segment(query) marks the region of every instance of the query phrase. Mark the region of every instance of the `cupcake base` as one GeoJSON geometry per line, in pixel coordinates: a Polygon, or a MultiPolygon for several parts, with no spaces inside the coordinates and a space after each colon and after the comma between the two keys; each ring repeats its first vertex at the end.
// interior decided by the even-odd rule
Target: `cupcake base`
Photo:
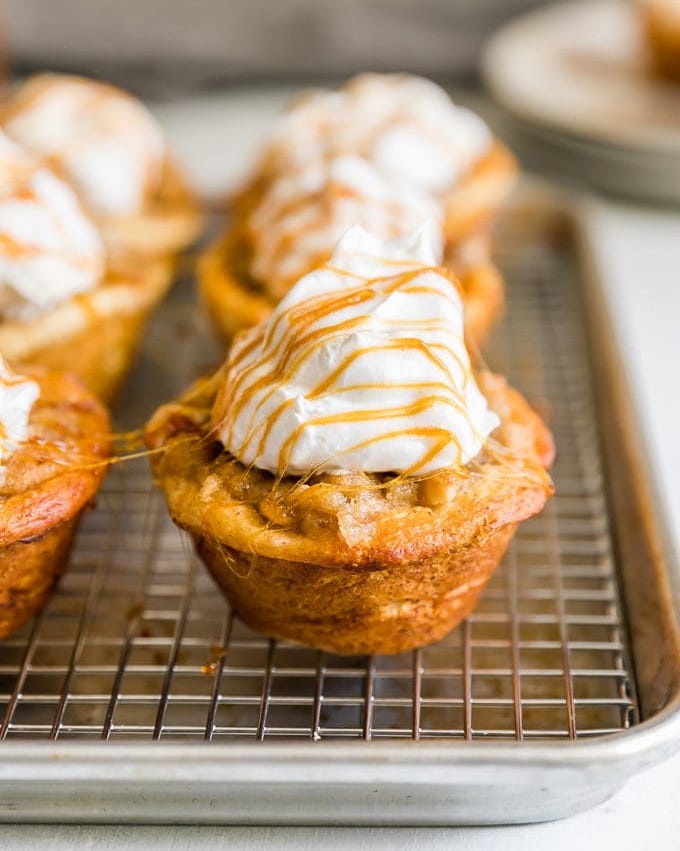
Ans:
{"type": "Polygon", "coordinates": [[[516,526],[510,525],[494,533],[486,540],[453,552],[442,554],[414,563],[392,564],[374,567],[322,566],[251,555],[201,537],[194,538],[199,554],[238,615],[248,626],[272,636],[343,655],[354,655],[375,653],[394,654],[438,641],[469,615],[492,576],[514,533],[516,526]]]}
{"type": "Polygon", "coordinates": [[[0,548],[0,563],[2,567],[0,574],[0,639],[8,636],[41,610],[45,605],[66,568],[72,545],[80,519],[79,514],[38,538],[27,541],[19,541],[0,548]]]}
{"type": "Polygon", "coordinates": [[[40,394],[32,409],[29,422],[29,439],[22,443],[7,457],[2,476],[0,504],[0,638],[8,635],[43,608],[67,564],[72,542],[82,514],[92,503],[109,466],[111,443],[108,416],[104,408],[75,378],[37,368],[27,368],[24,373],[40,386],[40,394]]]}
{"type": "Polygon", "coordinates": [[[34,350],[28,357],[22,358],[21,364],[39,365],[51,370],[65,372],[76,375],[93,394],[103,401],[110,403],[115,399],[133,363],[140,337],[150,312],[145,310],[115,318],[97,319],[81,332],[73,334],[55,344],[34,350]]]}
{"type": "Polygon", "coordinates": [[[220,376],[197,383],[182,398],[159,409],[146,426],[146,439],[156,482],[163,490],[174,522],[190,533],[202,558],[242,620],[263,633],[344,654],[381,652],[396,653],[438,640],[469,614],[497,566],[518,524],[539,512],[554,490],[547,469],[555,455],[552,437],[536,413],[502,378],[485,371],[475,374],[481,390],[502,421],[493,440],[464,475],[447,469],[425,479],[387,479],[378,474],[352,473],[277,480],[273,475],[239,463],[211,438],[210,416],[220,376]]]}
{"type": "Polygon", "coordinates": [[[199,261],[197,269],[201,298],[208,314],[223,343],[228,346],[235,335],[240,331],[253,326],[267,318],[274,308],[274,302],[258,287],[247,280],[244,269],[237,268],[237,259],[248,255],[248,246],[235,231],[229,231],[226,235],[204,252],[199,261]]]}
{"type": "Polygon", "coordinates": [[[89,391],[105,402],[112,402],[132,364],[143,328],[150,313],[167,291],[172,281],[174,265],[171,260],[153,260],[142,264],[142,269],[118,271],[109,275],[104,283],[91,292],[74,298],[33,320],[22,322],[7,322],[0,324],[0,350],[13,367],[20,369],[26,365],[37,365],[48,369],[72,374],[80,378],[89,391]]]}

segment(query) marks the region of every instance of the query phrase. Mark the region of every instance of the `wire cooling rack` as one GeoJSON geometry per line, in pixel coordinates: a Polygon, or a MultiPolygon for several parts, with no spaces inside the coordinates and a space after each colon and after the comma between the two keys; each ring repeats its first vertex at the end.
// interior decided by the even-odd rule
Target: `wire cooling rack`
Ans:
{"type": "MultiPolygon", "coordinates": [[[[168,519],[162,496],[154,490],[144,458],[112,469],[95,510],[85,518],[69,570],[43,615],[0,645],[0,739],[225,740],[300,738],[314,742],[342,738],[571,739],[600,736],[630,728],[639,718],[608,517],[591,395],[592,390],[575,274],[564,253],[540,240],[525,239],[500,252],[508,283],[508,310],[486,358],[492,367],[507,374],[551,422],[559,450],[554,472],[557,494],[540,517],[524,524],[472,617],[438,644],[398,656],[338,657],[254,634],[233,615],[187,542],[168,519]]],[[[191,281],[182,279],[148,330],[136,371],[119,406],[119,427],[138,427],[154,408],[218,361],[207,324],[196,308],[191,281]]]]}

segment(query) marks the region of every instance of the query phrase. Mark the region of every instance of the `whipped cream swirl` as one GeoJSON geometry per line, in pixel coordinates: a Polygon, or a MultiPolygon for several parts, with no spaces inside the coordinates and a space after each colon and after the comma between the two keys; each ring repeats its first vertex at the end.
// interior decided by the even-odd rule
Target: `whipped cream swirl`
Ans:
{"type": "Polygon", "coordinates": [[[213,429],[227,450],[242,462],[282,475],[348,471],[387,472],[420,475],[447,468],[460,468],[476,456],[499,421],[475,382],[463,336],[463,308],[455,280],[437,264],[428,227],[387,243],[356,227],[345,233],[328,264],[301,278],[267,321],[237,337],[228,358],[226,376],[213,408],[213,429]]]}
{"type": "Polygon", "coordinates": [[[134,214],[142,208],[149,195],[158,188],[165,153],[163,137],[157,123],[139,101],[115,87],[93,80],[57,74],[41,74],[33,77],[18,89],[2,110],[3,128],[13,139],[45,158],[75,186],[87,207],[97,216],[116,217],[134,214]]]}
{"type": "MultiPolygon", "coordinates": [[[[295,281],[315,266],[329,258],[338,240],[350,226],[359,225],[382,239],[394,238],[430,219],[436,220],[440,215],[439,206],[428,196],[414,189],[388,181],[368,162],[356,157],[340,157],[329,162],[314,163],[307,168],[274,181],[251,216],[248,223],[252,247],[251,273],[275,298],[281,298],[295,281]]],[[[441,259],[442,246],[437,245],[437,260],[441,259]]]]}
{"type": "Polygon", "coordinates": [[[37,383],[27,378],[14,374],[0,356],[0,485],[5,477],[5,465],[9,456],[29,437],[29,420],[31,411],[40,394],[40,390],[37,383]]]}
{"type": "Polygon", "coordinates": [[[84,213],[74,191],[37,158],[17,145],[0,132],[0,317],[8,319],[29,319],[75,295],[90,290],[100,282],[106,265],[103,245],[96,229],[84,213]]]}
{"type": "Polygon", "coordinates": [[[296,102],[281,118],[265,151],[264,162],[278,174],[307,168],[309,163],[342,155],[356,155],[368,160],[387,178],[435,195],[441,194],[455,186],[460,179],[491,148],[492,136],[487,124],[473,111],[454,104],[443,89],[427,79],[405,74],[364,74],[353,78],[340,89],[313,91],[296,102]]]}

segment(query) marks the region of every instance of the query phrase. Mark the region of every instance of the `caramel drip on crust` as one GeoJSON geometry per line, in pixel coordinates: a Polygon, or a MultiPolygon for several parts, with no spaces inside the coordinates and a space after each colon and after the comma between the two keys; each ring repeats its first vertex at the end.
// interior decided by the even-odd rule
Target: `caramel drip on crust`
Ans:
{"type": "MultiPolygon", "coordinates": [[[[228,379],[218,394],[213,414],[213,427],[220,430],[224,443],[237,458],[243,458],[256,441],[254,459],[262,455],[274,428],[284,414],[296,404],[298,396],[287,398],[270,411],[262,412],[271,398],[286,385],[293,384],[303,366],[336,339],[343,339],[358,331],[371,332],[369,312],[342,318],[342,312],[386,297],[398,291],[407,294],[434,295],[458,305],[453,295],[446,292],[446,283],[457,289],[459,285],[454,276],[439,268],[395,260],[396,273],[368,279],[328,264],[320,269],[341,273],[358,284],[312,296],[279,311],[271,322],[251,332],[227,364],[228,379]],[[238,447],[234,445],[237,422],[251,404],[244,436],[238,447]],[[435,272],[441,285],[428,284],[423,276],[435,272]]],[[[452,332],[448,320],[432,317],[421,319],[407,317],[403,319],[379,319],[380,325],[403,329],[404,337],[387,337],[383,342],[361,346],[342,357],[318,383],[303,395],[309,402],[328,394],[369,391],[370,407],[319,416],[297,425],[281,445],[278,461],[279,472],[285,475],[297,443],[307,429],[353,423],[374,423],[408,419],[442,406],[451,408],[464,419],[472,433],[477,433],[467,410],[465,390],[471,377],[471,368],[462,345],[460,351],[445,341],[421,339],[424,332],[452,332]],[[387,383],[355,382],[350,386],[338,387],[338,381],[358,359],[390,351],[409,352],[426,359],[435,374],[425,381],[400,381],[398,375],[387,383]],[[380,406],[381,391],[403,391],[423,394],[395,406],[393,402],[380,406]]],[[[446,428],[414,423],[411,427],[397,428],[340,449],[340,456],[392,438],[413,436],[429,444],[421,458],[406,471],[406,475],[414,475],[446,448],[455,445],[458,466],[462,465],[463,448],[455,434],[446,428]]]]}

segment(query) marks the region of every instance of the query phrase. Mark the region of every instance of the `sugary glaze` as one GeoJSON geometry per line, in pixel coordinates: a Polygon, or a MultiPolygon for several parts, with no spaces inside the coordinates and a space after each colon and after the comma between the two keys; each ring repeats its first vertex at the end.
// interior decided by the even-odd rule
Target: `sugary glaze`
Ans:
{"type": "Polygon", "coordinates": [[[213,417],[215,430],[227,449],[239,459],[283,475],[346,470],[391,471],[417,476],[444,468],[461,468],[477,454],[498,421],[489,411],[475,383],[463,337],[463,310],[456,280],[435,262],[426,229],[386,244],[357,227],[343,237],[329,263],[301,279],[274,312],[270,320],[237,340],[230,353],[224,384],[218,396],[213,417]]]}
{"type": "Polygon", "coordinates": [[[105,265],[104,247],[95,227],[88,219],[72,189],[45,166],[43,162],[0,132],[0,318],[30,318],[77,294],[89,291],[101,281],[105,265]]]}

